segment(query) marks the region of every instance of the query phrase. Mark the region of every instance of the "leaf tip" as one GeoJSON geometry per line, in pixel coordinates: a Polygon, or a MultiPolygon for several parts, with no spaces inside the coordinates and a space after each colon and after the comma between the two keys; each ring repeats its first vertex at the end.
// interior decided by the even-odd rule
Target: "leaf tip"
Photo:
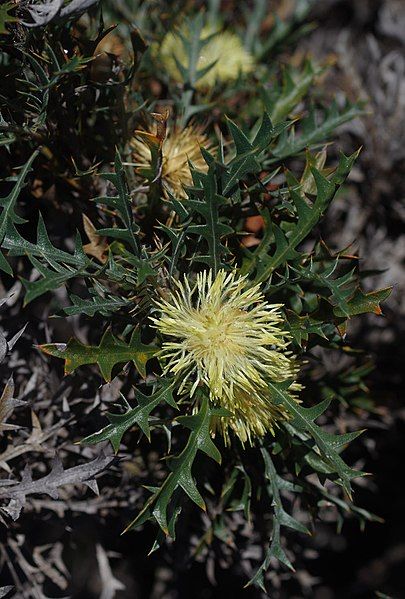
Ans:
{"type": "Polygon", "coordinates": [[[132,522],[128,524],[120,534],[120,536],[122,536],[131,530],[133,525],[133,522],[132,522]]]}

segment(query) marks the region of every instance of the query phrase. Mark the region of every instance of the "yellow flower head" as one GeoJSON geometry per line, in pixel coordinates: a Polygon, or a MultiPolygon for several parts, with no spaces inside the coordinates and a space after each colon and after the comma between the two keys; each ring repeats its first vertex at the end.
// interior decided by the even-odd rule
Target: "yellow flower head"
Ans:
{"type": "MultiPolygon", "coordinates": [[[[211,69],[198,80],[196,85],[197,89],[212,88],[217,83],[224,83],[236,80],[240,73],[249,73],[254,67],[253,57],[244,48],[240,38],[235,34],[228,31],[223,31],[212,37],[202,48],[197,64],[197,70],[203,69],[215,62],[211,69]]],[[[159,53],[161,61],[171,77],[176,81],[183,81],[175,60],[185,67],[188,67],[188,58],[179,33],[169,31],[163,39],[159,53]]],[[[217,31],[209,27],[204,27],[202,31],[202,40],[206,39],[217,31]]],[[[178,32],[185,38],[189,37],[187,26],[183,25],[178,32]]]]}
{"type": "MultiPolygon", "coordinates": [[[[162,144],[162,160],[161,177],[163,189],[171,192],[178,198],[184,198],[188,197],[183,187],[192,185],[192,179],[189,162],[193,164],[197,170],[204,172],[207,170],[207,165],[201,153],[201,147],[208,149],[212,145],[200,126],[191,125],[184,128],[175,127],[169,130],[162,144]]],[[[143,137],[139,136],[132,140],[131,145],[136,166],[140,169],[147,169],[151,167],[152,155],[150,147],[143,137]]]]}
{"type": "MultiPolygon", "coordinates": [[[[227,273],[221,270],[214,279],[211,271],[199,274],[195,285],[191,288],[186,276],[183,282],[176,282],[177,289],[173,291],[167,299],[159,301],[160,317],[151,319],[165,339],[160,354],[164,364],[164,374],[173,374],[179,385],[178,394],[188,393],[192,398],[198,385],[208,386],[211,399],[215,404],[228,410],[232,416],[220,418],[217,423],[227,443],[229,442],[229,428],[233,429],[243,443],[264,435],[268,431],[272,431],[277,420],[287,417],[270,399],[267,381],[280,382],[296,378],[297,367],[288,347],[290,339],[288,333],[281,328],[283,320],[279,304],[270,304],[266,302],[258,286],[249,287],[246,277],[239,277],[235,272],[227,273]]],[[[299,385],[293,384],[292,388],[298,389],[299,385]]]]}

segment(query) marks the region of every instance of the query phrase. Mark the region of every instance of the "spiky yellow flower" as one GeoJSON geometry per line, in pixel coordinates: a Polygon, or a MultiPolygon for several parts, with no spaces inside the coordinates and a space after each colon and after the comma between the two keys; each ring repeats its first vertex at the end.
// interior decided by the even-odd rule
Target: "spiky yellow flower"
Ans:
{"type": "MultiPolygon", "coordinates": [[[[192,179],[189,162],[193,164],[196,169],[203,172],[207,171],[207,165],[202,155],[201,148],[210,149],[211,143],[200,126],[191,125],[184,128],[174,127],[168,130],[167,134],[162,143],[162,155],[161,178],[163,189],[171,192],[179,199],[188,197],[183,188],[192,185],[192,179]]],[[[152,154],[150,146],[140,134],[132,140],[131,145],[136,166],[140,169],[149,169],[152,165],[152,154]]]]}
{"type": "MultiPolygon", "coordinates": [[[[218,32],[210,27],[203,27],[201,40],[212,37],[202,48],[197,64],[197,69],[201,70],[213,64],[212,68],[197,81],[196,87],[200,89],[211,88],[217,83],[226,83],[236,80],[239,74],[249,73],[253,69],[254,63],[252,55],[245,50],[239,36],[229,31],[218,32]]],[[[183,81],[177,63],[187,68],[189,60],[180,36],[188,39],[189,33],[186,25],[183,25],[178,32],[168,32],[162,42],[159,52],[160,59],[170,76],[176,81],[183,81]]]]}
{"type": "MultiPolygon", "coordinates": [[[[213,403],[228,410],[232,416],[220,418],[217,424],[228,444],[230,427],[243,443],[252,441],[269,431],[273,431],[276,421],[287,417],[282,409],[273,403],[269,394],[268,381],[279,382],[297,378],[297,366],[288,348],[290,340],[287,332],[282,328],[283,318],[280,304],[270,304],[266,302],[258,286],[250,287],[246,277],[239,277],[235,272],[227,273],[221,270],[214,279],[211,271],[198,274],[195,285],[191,287],[185,276],[184,282],[178,282],[168,298],[157,303],[161,315],[152,319],[156,327],[165,338],[160,355],[164,365],[164,374],[173,374],[179,385],[178,392],[193,397],[197,387],[204,384],[208,389],[213,403]]],[[[297,389],[299,385],[291,385],[297,389]]]]}

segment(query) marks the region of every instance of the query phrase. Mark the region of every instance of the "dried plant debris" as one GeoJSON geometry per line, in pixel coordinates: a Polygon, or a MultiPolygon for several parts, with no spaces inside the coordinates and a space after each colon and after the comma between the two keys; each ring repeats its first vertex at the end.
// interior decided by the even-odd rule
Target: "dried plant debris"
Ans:
{"type": "Polygon", "coordinates": [[[17,425],[6,424],[6,421],[13,411],[15,407],[25,405],[25,402],[14,398],[13,396],[14,392],[14,383],[12,377],[10,377],[5,386],[0,399],[0,431],[11,430],[15,429],[17,425]]]}
{"type": "Polygon", "coordinates": [[[21,22],[28,27],[37,27],[46,25],[51,22],[72,18],[76,18],[100,0],[70,0],[66,3],[65,0],[31,0],[24,5],[24,10],[29,14],[30,20],[21,22]]]}
{"type": "MultiPolygon", "coordinates": [[[[55,587],[61,591],[67,591],[69,575],[63,560],[62,555],[63,545],[58,542],[51,545],[39,546],[35,547],[31,555],[27,556],[24,546],[25,539],[23,535],[19,535],[18,539],[9,539],[8,547],[0,547],[0,562],[2,565],[7,564],[13,574],[14,584],[3,588],[10,592],[17,591],[9,596],[16,597],[26,597],[34,599],[42,599],[46,597],[42,590],[45,581],[51,581],[55,587]]],[[[63,596],[67,597],[64,592],[63,596]]]]}
{"type": "Polygon", "coordinates": [[[57,457],[52,462],[52,469],[47,475],[33,481],[30,467],[27,465],[23,471],[21,481],[15,484],[9,479],[0,483],[0,499],[10,499],[10,503],[1,509],[8,514],[15,520],[18,518],[25,503],[27,495],[38,494],[45,494],[56,500],[59,496],[58,491],[59,487],[70,484],[85,484],[94,492],[98,495],[98,487],[94,476],[107,468],[112,463],[113,458],[102,454],[90,462],[63,470],[62,461],[57,457]]]}
{"type": "Polygon", "coordinates": [[[97,543],[96,550],[97,561],[101,582],[102,591],[100,595],[100,599],[114,599],[116,592],[125,589],[125,585],[114,577],[112,572],[107,554],[101,545],[97,543]]]}

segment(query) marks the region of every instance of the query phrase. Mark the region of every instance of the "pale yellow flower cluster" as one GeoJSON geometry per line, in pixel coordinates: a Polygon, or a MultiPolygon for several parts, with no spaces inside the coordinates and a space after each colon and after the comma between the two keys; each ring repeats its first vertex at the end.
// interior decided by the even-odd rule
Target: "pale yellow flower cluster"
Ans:
{"type": "MultiPolygon", "coordinates": [[[[164,191],[171,191],[179,200],[187,197],[184,187],[192,185],[192,179],[189,162],[193,164],[196,169],[203,172],[207,171],[207,165],[201,153],[201,147],[209,149],[211,144],[201,127],[191,125],[184,128],[174,127],[168,130],[167,134],[162,143],[162,155],[161,180],[164,191]]],[[[141,136],[135,136],[131,142],[135,164],[140,169],[151,167],[152,154],[149,146],[141,136]]]]}
{"type": "Polygon", "coordinates": [[[219,418],[216,426],[223,434],[225,442],[229,443],[229,429],[233,430],[243,443],[252,443],[255,438],[273,430],[277,420],[286,418],[286,414],[272,402],[268,388],[268,381],[279,382],[295,379],[297,375],[297,366],[288,348],[290,340],[287,332],[282,328],[283,318],[280,304],[270,304],[266,302],[258,286],[251,287],[245,277],[240,277],[234,272],[227,273],[221,270],[214,279],[211,271],[199,274],[195,284],[191,287],[187,278],[176,284],[176,288],[167,299],[157,302],[161,314],[152,320],[164,339],[160,356],[164,366],[164,373],[173,375],[178,384],[178,393],[193,397],[199,385],[207,387],[213,403],[228,410],[230,417],[219,418]]]}
{"type": "MultiPolygon", "coordinates": [[[[197,63],[197,69],[201,70],[213,64],[212,68],[197,81],[196,85],[197,89],[212,88],[217,83],[226,83],[236,80],[240,74],[244,74],[253,70],[254,64],[253,57],[244,48],[241,40],[237,35],[229,31],[218,32],[210,27],[203,27],[201,40],[210,38],[202,48],[197,63]]],[[[183,81],[176,62],[187,68],[188,64],[188,58],[181,37],[189,38],[187,26],[183,24],[178,33],[172,32],[167,33],[162,42],[159,52],[159,58],[169,74],[174,81],[183,81]]]]}

